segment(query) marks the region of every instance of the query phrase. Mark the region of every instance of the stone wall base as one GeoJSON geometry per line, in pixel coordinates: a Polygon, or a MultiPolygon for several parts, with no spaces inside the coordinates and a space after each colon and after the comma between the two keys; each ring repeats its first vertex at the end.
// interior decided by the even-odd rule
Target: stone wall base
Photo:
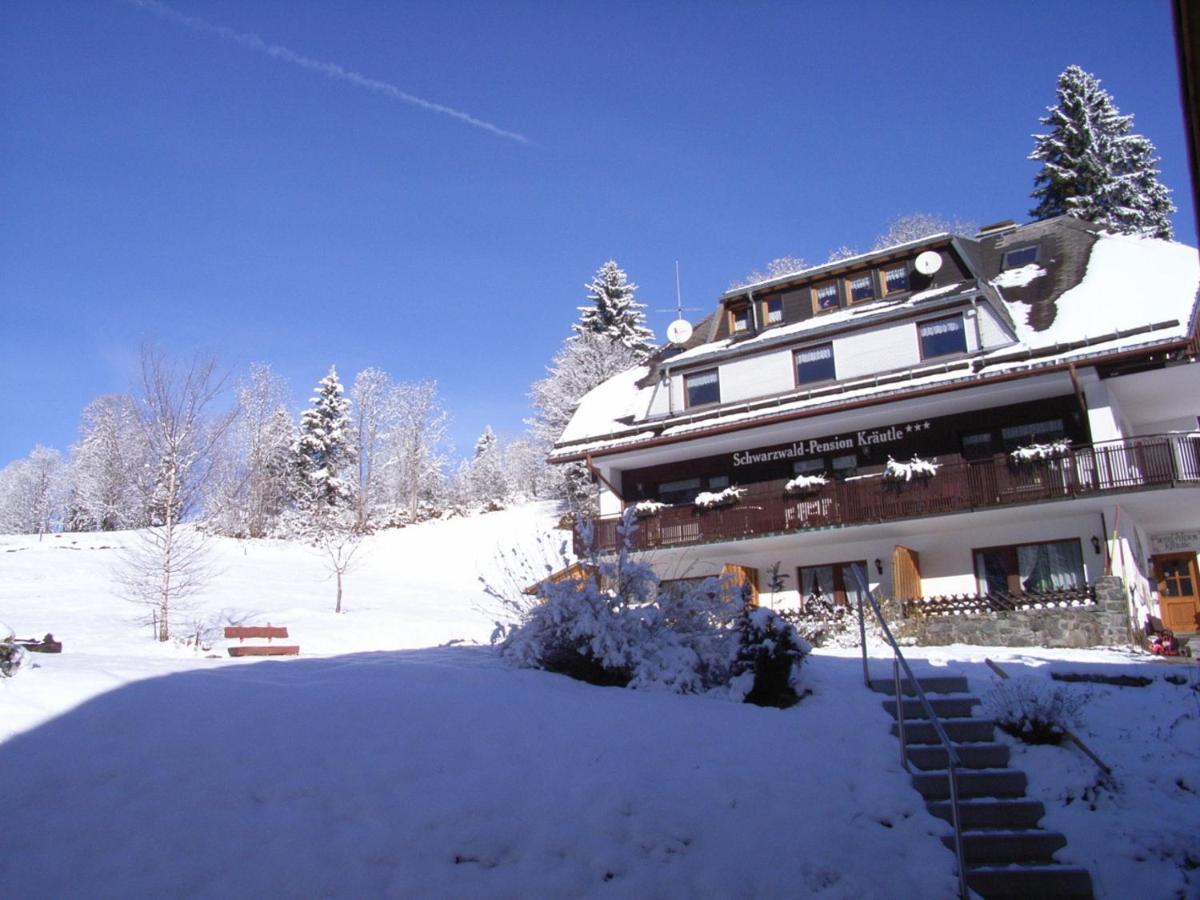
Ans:
{"type": "Polygon", "coordinates": [[[1102,577],[1095,582],[1096,602],[1085,606],[1044,609],[1035,609],[952,616],[909,617],[904,620],[903,632],[923,645],[973,644],[989,646],[1038,646],[1050,648],[1077,648],[1131,644],[1131,634],[1126,597],[1121,579],[1114,577],[1102,577]]]}

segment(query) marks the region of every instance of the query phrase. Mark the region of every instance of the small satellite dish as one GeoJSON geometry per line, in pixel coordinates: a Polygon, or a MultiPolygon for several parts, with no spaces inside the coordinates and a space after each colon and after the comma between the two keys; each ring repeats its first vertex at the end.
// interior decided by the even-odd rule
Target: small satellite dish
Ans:
{"type": "Polygon", "coordinates": [[[675,345],[681,345],[690,339],[693,333],[693,329],[690,323],[682,317],[670,323],[666,332],[669,342],[675,345]]]}
{"type": "Polygon", "coordinates": [[[937,251],[929,250],[923,252],[916,257],[915,262],[915,267],[918,272],[925,275],[932,275],[939,271],[943,262],[941,255],[937,251]]]}

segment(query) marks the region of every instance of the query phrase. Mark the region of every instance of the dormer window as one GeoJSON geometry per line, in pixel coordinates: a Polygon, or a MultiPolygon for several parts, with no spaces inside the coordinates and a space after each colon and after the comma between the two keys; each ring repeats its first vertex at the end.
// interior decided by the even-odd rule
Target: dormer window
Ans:
{"type": "Polygon", "coordinates": [[[922,359],[958,354],[966,352],[966,335],[962,314],[954,315],[918,323],[918,334],[922,359]]]}
{"type": "Polygon", "coordinates": [[[848,287],[851,303],[858,303],[865,302],[875,299],[875,288],[873,275],[868,272],[848,279],[848,287]]]}
{"type": "Polygon", "coordinates": [[[730,330],[731,334],[742,334],[750,331],[750,310],[748,305],[743,307],[730,310],[730,330]]]}
{"type": "Polygon", "coordinates": [[[684,378],[686,398],[686,404],[688,408],[710,404],[720,403],[720,392],[718,368],[708,370],[688,375],[684,378]]]}
{"type": "Polygon", "coordinates": [[[763,322],[768,326],[777,325],[783,323],[783,302],[782,297],[773,297],[762,302],[763,322]]]}
{"type": "Polygon", "coordinates": [[[1002,268],[1004,270],[1021,268],[1027,265],[1036,263],[1038,255],[1038,247],[1037,244],[1008,251],[1004,254],[1002,268]]]}
{"type": "Polygon", "coordinates": [[[814,314],[838,309],[839,305],[838,286],[836,282],[830,282],[823,284],[813,287],[813,298],[814,314]]]}
{"type": "Polygon", "coordinates": [[[891,294],[899,292],[907,291],[909,287],[908,271],[904,264],[883,270],[883,279],[885,294],[891,294]]]}

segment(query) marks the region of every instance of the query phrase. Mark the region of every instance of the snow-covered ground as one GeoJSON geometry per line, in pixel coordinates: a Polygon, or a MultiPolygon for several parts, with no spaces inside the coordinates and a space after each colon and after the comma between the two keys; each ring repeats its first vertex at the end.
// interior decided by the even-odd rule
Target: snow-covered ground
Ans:
{"type": "MultiPolygon", "coordinates": [[[[863,689],[857,651],[818,653],[805,668],[811,695],[791,711],[760,709],[719,700],[596,688],[557,676],[504,667],[486,645],[492,626],[477,576],[494,568],[495,552],[550,530],[552,510],[537,506],[383,533],[365,542],[362,563],[347,579],[344,615],[333,614],[333,589],[316,557],[299,546],[263,541],[214,543],[219,573],[197,605],[200,617],[225,611],[288,626],[301,657],[266,661],[230,660],[219,640],[210,654],[156,642],[132,621],[139,612],[114,593],[110,567],[127,534],[0,538],[0,618],[25,638],[52,631],[66,647],[61,655],[30,656],[15,678],[0,680],[0,792],[6,813],[0,836],[0,891],[56,896],[363,896],[938,897],[954,895],[953,858],[937,840],[945,825],[929,816],[902,769],[880,698],[863,689]]],[[[1069,834],[1065,857],[1092,867],[1100,897],[1196,895],[1183,870],[1200,834],[1200,739],[1194,667],[1154,665],[1118,652],[999,651],[957,647],[912,652],[922,669],[963,671],[981,688],[992,678],[981,659],[988,654],[1015,673],[1071,669],[1153,675],[1151,688],[1090,687],[1083,736],[1116,771],[1116,790],[1091,791],[1096,767],[1072,749],[1017,749],[1014,756],[1049,809],[1046,823],[1069,834]],[[1184,686],[1163,681],[1163,674],[1184,675],[1184,686]]]]}

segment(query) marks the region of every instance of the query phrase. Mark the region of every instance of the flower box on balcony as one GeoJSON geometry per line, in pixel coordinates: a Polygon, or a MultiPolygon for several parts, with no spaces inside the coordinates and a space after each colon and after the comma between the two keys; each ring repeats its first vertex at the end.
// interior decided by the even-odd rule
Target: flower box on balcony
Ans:
{"type": "Polygon", "coordinates": [[[1015,465],[1025,465],[1042,464],[1065,457],[1069,454],[1071,442],[1068,438],[1047,443],[1035,443],[1019,447],[1009,454],[1010,461],[1015,465]]]}
{"type": "Polygon", "coordinates": [[[937,463],[924,460],[914,455],[909,462],[898,462],[889,456],[882,478],[886,484],[899,486],[911,483],[915,481],[925,483],[936,474],[939,467],[937,463]]]}
{"type": "Polygon", "coordinates": [[[634,509],[638,518],[648,518],[656,515],[662,510],[670,505],[663,502],[652,500],[645,500],[639,502],[634,505],[634,509]]]}
{"type": "Polygon", "coordinates": [[[746,489],[734,486],[730,486],[718,492],[702,492],[697,495],[693,502],[697,509],[714,509],[732,505],[740,501],[746,489]]]}
{"type": "Polygon", "coordinates": [[[784,487],[785,494],[794,495],[810,495],[818,493],[828,484],[828,479],[823,474],[807,475],[802,474],[788,481],[784,487]]]}

